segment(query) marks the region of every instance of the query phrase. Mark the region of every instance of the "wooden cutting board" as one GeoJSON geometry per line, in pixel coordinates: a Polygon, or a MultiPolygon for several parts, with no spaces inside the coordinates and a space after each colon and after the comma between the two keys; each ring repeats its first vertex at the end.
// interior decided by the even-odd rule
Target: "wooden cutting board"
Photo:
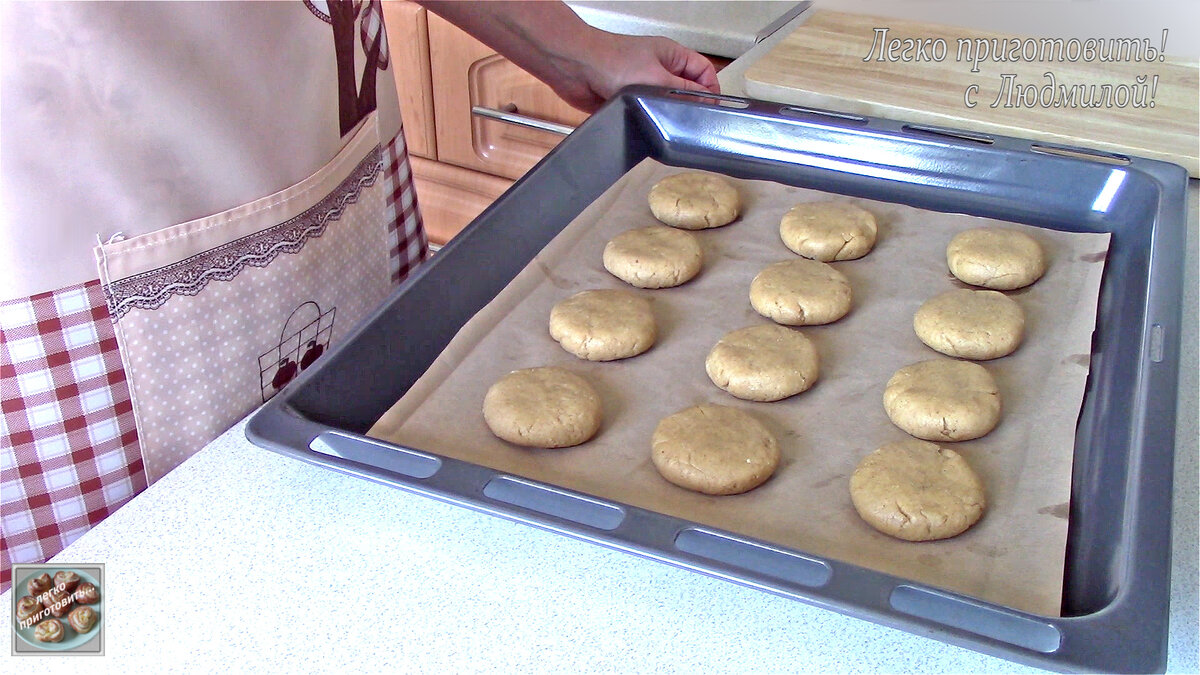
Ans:
{"type": "MultiPolygon", "coordinates": [[[[993,45],[1027,45],[1025,38],[968,29],[829,11],[818,10],[745,72],[745,91],[752,97],[800,105],[1077,146],[1168,161],[1184,166],[1193,177],[1200,176],[1198,64],[1171,59],[1149,61],[1050,60],[974,61],[977,39],[993,45]],[[886,42],[900,41],[890,57],[876,45],[876,28],[887,27],[886,42]],[[960,39],[971,45],[971,59],[958,60],[960,39]],[[1006,85],[1005,73],[1015,76],[1007,82],[1034,88],[1034,94],[1006,85]],[[1054,75],[1054,86],[1048,89],[1047,71],[1054,75]],[[1108,98],[1103,97],[1105,84],[1113,86],[1108,98]]],[[[1150,39],[1150,46],[1159,49],[1158,39],[1150,39]]]]}

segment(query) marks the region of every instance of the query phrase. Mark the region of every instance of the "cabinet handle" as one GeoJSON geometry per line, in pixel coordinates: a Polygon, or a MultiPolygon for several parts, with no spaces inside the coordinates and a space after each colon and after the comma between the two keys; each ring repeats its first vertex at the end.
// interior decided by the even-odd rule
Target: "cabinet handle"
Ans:
{"type": "Polygon", "coordinates": [[[566,136],[574,131],[574,127],[514,113],[482,106],[473,106],[471,110],[472,114],[478,116],[520,126],[536,129],[566,136]]]}

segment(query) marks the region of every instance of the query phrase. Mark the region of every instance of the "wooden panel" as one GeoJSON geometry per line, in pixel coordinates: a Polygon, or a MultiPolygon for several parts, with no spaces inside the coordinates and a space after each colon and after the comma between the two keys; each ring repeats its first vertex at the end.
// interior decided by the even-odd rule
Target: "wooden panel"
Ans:
{"type": "Polygon", "coordinates": [[[732,60],[721,56],[715,55],[703,54],[713,65],[717,73],[719,73],[732,62],[732,60]]]}
{"type": "Polygon", "coordinates": [[[1170,161],[1183,165],[1194,176],[1200,175],[1200,162],[1197,135],[1199,74],[1196,64],[1170,59],[1160,62],[1119,61],[979,62],[979,72],[972,72],[972,61],[958,62],[958,40],[1009,40],[1012,36],[944,26],[825,11],[818,11],[746,71],[746,91],[750,96],[783,102],[1079,146],[1170,161]],[[1125,85],[1125,104],[1096,107],[1045,105],[1038,99],[1032,106],[1006,107],[1011,101],[1006,97],[993,107],[1002,92],[1002,74],[1015,74],[1015,83],[1036,87],[1036,99],[1048,83],[1045,72],[1054,74],[1056,83],[1070,87],[1081,85],[1080,97],[1093,85],[1125,85]],[[941,61],[904,62],[878,61],[878,52],[872,51],[876,28],[888,26],[888,38],[923,38],[944,40],[947,52],[941,61]],[[1148,105],[1150,84],[1155,74],[1154,107],[1133,107],[1133,93],[1148,105]],[[978,85],[974,108],[964,102],[969,86],[978,85]],[[1146,77],[1145,89],[1137,88],[1137,77],[1146,77]]]}
{"type": "Polygon", "coordinates": [[[580,124],[587,116],[564,102],[547,86],[441,18],[431,14],[428,18],[429,43],[434,106],[437,112],[436,129],[439,161],[514,179],[521,176],[563,139],[557,134],[514,126],[503,122],[479,118],[470,114],[473,105],[507,110],[528,116],[572,126],[580,124]]]}
{"type": "Polygon", "coordinates": [[[435,162],[413,156],[411,160],[418,202],[426,230],[431,242],[442,245],[456,235],[509,187],[513,181],[439,162],[435,162]]]}
{"type": "Polygon", "coordinates": [[[433,159],[437,158],[433,101],[427,26],[427,11],[422,7],[406,0],[387,0],[382,4],[392,66],[397,88],[406,141],[410,154],[433,159]]]}

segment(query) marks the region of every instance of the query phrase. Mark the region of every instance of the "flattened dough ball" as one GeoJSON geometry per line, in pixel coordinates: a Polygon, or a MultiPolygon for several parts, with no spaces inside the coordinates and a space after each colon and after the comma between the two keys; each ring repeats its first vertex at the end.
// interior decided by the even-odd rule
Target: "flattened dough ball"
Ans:
{"type": "Polygon", "coordinates": [[[949,243],[946,251],[948,267],[955,277],[967,284],[998,290],[1013,290],[1027,286],[1040,279],[1046,269],[1046,261],[1041,245],[1032,236],[1016,230],[992,227],[967,230],[958,234],[949,243]]]}
{"type": "Polygon", "coordinates": [[[728,224],[738,217],[741,207],[740,195],[737,190],[728,180],[712,174],[696,172],[684,172],[664,178],[652,187],[648,196],[650,209],[656,218],[667,225],[683,229],[693,230],[713,228],[728,224]]]}
{"type": "Polygon", "coordinates": [[[932,441],[963,441],[981,437],[993,430],[1000,420],[1001,404],[998,388],[990,373],[978,363],[948,359],[937,359],[920,362],[901,368],[889,380],[884,391],[884,405],[887,415],[896,426],[915,437],[932,441]]]}
{"type": "Polygon", "coordinates": [[[852,299],[851,287],[845,276],[826,263],[807,259],[796,259],[773,264],[762,270],[751,283],[750,294],[751,305],[759,314],[785,325],[818,325],[834,322],[846,315],[850,310],[852,299]]]}
{"type": "Polygon", "coordinates": [[[580,358],[593,361],[608,361],[632,357],[645,351],[653,345],[657,332],[655,319],[649,301],[628,290],[585,290],[558,303],[551,310],[549,322],[550,335],[567,351],[580,358]]]}
{"type": "Polygon", "coordinates": [[[763,324],[735,330],[722,337],[709,353],[705,364],[707,373],[715,385],[736,397],[752,401],[775,401],[806,391],[816,382],[819,372],[818,352],[812,342],[798,331],[775,324],[763,324]]]}
{"type": "Polygon", "coordinates": [[[557,448],[578,445],[592,438],[599,429],[602,418],[602,406],[600,396],[587,380],[563,368],[549,366],[512,371],[490,387],[484,398],[483,411],[485,420],[494,435],[502,439],[521,446],[545,448],[557,448]]]}
{"type": "Polygon", "coordinates": [[[876,220],[872,213],[852,203],[841,201],[822,201],[797,204],[783,216],[780,226],[780,235],[783,242],[789,249],[803,257],[826,262],[857,259],[867,254],[874,246],[878,230],[876,220]]]}
{"type": "Polygon", "coordinates": [[[701,246],[694,235],[685,231],[661,225],[655,225],[628,231],[616,236],[608,242],[603,251],[603,262],[605,269],[618,278],[636,287],[654,289],[678,286],[694,278],[701,270],[703,258],[701,246]]]}
{"type": "Polygon", "coordinates": [[[668,481],[683,488],[711,495],[727,495],[743,493],[761,485],[771,476],[779,464],[780,452],[776,438],[753,416],[734,408],[710,404],[703,404],[680,411],[661,420],[652,436],[652,460],[659,473],[668,481]]]}
{"type": "Polygon", "coordinates": [[[949,538],[964,532],[979,520],[987,506],[983,482],[960,454],[924,441],[909,439],[885,445],[866,456],[859,464],[850,479],[850,492],[853,505],[864,521],[881,532],[906,541],[926,541],[949,538]]]}
{"type": "Polygon", "coordinates": [[[1025,322],[1024,311],[1016,301],[997,291],[985,290],[955,289],[938,295],[925,302],[916,312],[913,322],[914,330],[923,343],[942,354],[974,360],[988,360],[1008,355],[1017,349],[1023,339],[1025,322]]]}

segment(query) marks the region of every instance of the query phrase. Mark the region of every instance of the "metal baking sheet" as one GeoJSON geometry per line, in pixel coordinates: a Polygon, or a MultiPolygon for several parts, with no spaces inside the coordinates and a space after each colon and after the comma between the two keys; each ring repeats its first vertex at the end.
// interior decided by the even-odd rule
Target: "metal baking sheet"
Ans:
{"type": "Polygon", "coordinates": [[[742,196],[741,214],[733,224],[693,233],[704,252],[700,276],[676,288],[634,291],[603,268],[601,252],[612,236],[656,222],[646,198],[654,183],[681,170],[648,157],[623,176],[571,222],[483,309],[464,326],[422,377],[366,434],[370,437],[452,458],[908,579],[1044,616],[1060,616],[1075,430],[1087,378],[1108,234],[1059,231],[838,195],[876,215],[881,235],[868,256],[832,264],[851,281],[853,299],[850,314],[832,324],[797,329],[815,344],[821,366],[816,386],[801,395],[769,403],[740,401],[716,388],[706,374],[702,359],[727,331],[769,322],[750,306],[747,295],[752,278],[769,264],[797,258],[780,240],[779,219],[799,201],[832,199],[828,192],[724,176],[742,196]],[[890,421],[881,404],[888,379],[902,366],[938,357],[913,334],[913,313],[927,299],[957,286],[946,268],[945,246],[958,231],[988,226],[1021,229],[1039,241],[1051,263],[1038,283],[1010,294],[1026,315],[1024,339],[1015,354],[983,364],[1000,387],[1004,421],[983,438],[951,444],[982,477],[988,505],[986,517],[961,536],[916,544],[884,535],[865,524],[851,504],[847,480],[868,451],[907,437],[890,421]],[[667,484],[650,460],[650,438],[658,421],[697,402],[739,407],[767,426],[779,441],[781,464],[766,484],[738,496],[706,496],[667,484]],[[584,377],[600,391],[605,419],[597,436],[570,449],[538,450],[511,445],[492,434],[478,411],[488,388],[511,370],[553,364],[584,377]],[[562,349],[544,328],[553,305],[581,290],[626,289],[649,302],[658,328],[655,345],[642,356],[610,362],[587,362],[562,349]]]}
{"type": "Polygon", "coordinates": [[[976,649],[1039,666],[1067,670],[1143,671],[1164,669],[1169,575],[1169,525],[1183,248],[1185,171],[1169,164],[873,119],[808,110],[757,101],[636,88],[626,91],[585,123],[394,294],[380,310],[250,422],[249,435],[256,443],[297,458],[976,649]],[[952,213],[964,213],[1066,231],[1112,234],[1092,354],[1092,368],[1077,429],[1062,617],[1044,617],[671,517],[445,457],[368,439],[362,434],[421,376],[463,324],[492,299],[567,223],[634,165],[648,156],[669,164],[952,213]]]}

